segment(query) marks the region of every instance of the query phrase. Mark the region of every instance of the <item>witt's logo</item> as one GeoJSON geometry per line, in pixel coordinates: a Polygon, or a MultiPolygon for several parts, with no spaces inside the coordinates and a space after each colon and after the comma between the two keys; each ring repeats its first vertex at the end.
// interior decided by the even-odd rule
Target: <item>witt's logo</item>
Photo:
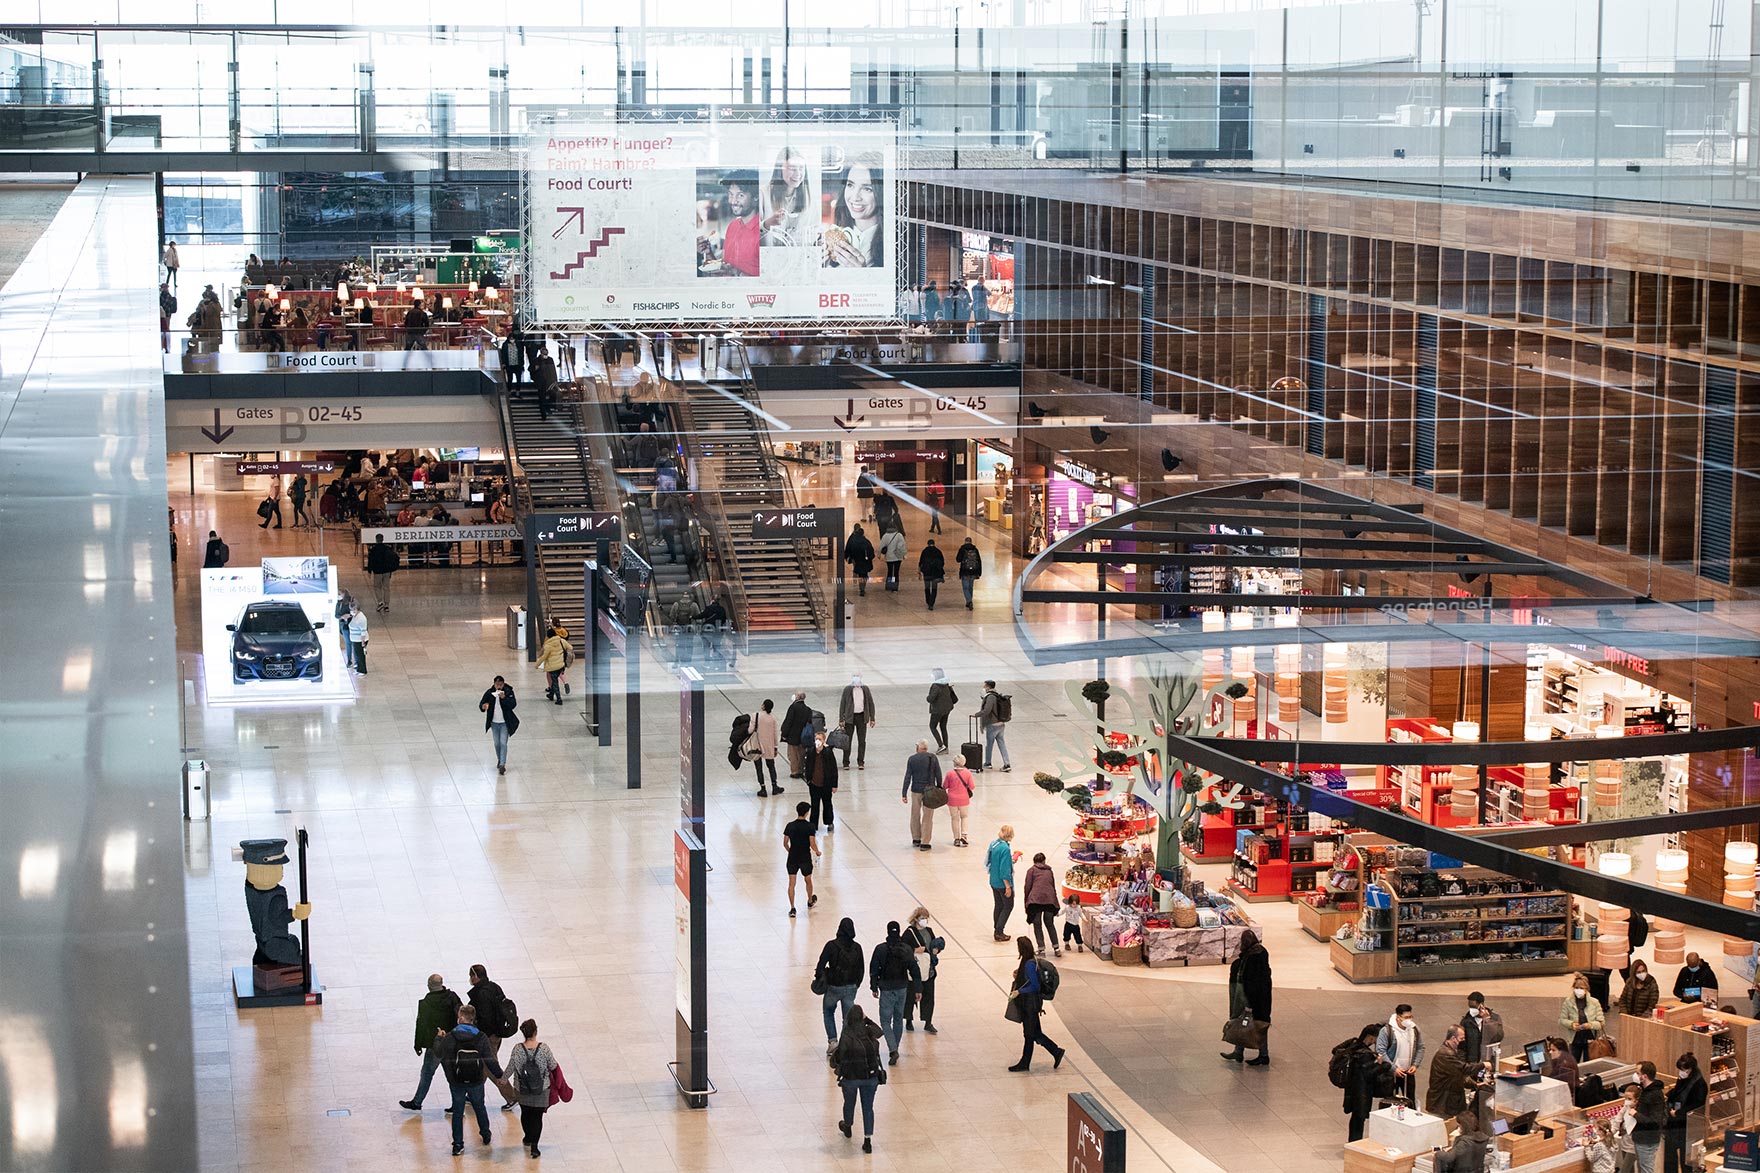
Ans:
{"type": "Polygon", "coordinates": [[[776,299],[776,293],[751,293],[745,295],[748,302],[748,308],[765,307],[772,307],[776,299]]]}

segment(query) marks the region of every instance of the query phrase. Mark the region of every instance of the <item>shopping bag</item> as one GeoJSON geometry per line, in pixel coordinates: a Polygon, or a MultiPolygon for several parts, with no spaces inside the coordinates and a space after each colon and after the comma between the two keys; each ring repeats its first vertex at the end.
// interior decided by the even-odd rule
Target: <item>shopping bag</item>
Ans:
{"type": "Polygon", "coordinates": [[[1265,1040],[1265,1028],[1247,1013],[1237,1017],[1231,1017],[1226,1021],[1222,1031],[1222,1041],[1232,1046],[1249,1049],[1261,1049],[1265,1040]]]}
{"type": "Polygon", "coordinates": [[[1010,997],[1007,1002],[1005,1012],[1005,1018],[1009,1021],[1017,1023],[1024,1023],[1024,1013],[1019,1004],[1018,999],[1010,997]]]}

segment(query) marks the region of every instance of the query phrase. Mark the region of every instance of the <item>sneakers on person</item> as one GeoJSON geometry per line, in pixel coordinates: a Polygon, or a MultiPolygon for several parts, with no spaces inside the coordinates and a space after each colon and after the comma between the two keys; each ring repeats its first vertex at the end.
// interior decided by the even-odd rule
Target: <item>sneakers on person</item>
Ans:
{"type": "Polygon", "coordinates": [[[1002,768],[1003,772],[1011,772],[1012,768],[1010,764],[1005,764],[1002,768]]]}
{"type": "Polygon", "coordinates": [[[461,1156],[464,1151],[464,1146],[461,1144],[454,1144],[451,1149],[451,1155],[455,1157],[461,1156]]]}
{"type": "Polygon", "coordinates": [[[899,1058],[899,1053],[896,1051],[890,1051],[888,1062],[889,1066],[896,1066],[899,1058]]]}
{"type": "Polygon", "coordinates": [[[795,907],[791,905],[789,912],[789,917],[792,919],[797,917],[797,912],[795,907]]]}
{"type": "Polygon", "coordinates": [[[846,1138],[853,1138],[852,1125],[849,1121],[838,1121],[838,1128],[846,1138]]]}
{"type": "Polygon", "coordinates": [[[420,1111],[422,1106],[419,1102],[412,1100],[403,1100],[399,1102],[400,1106],[408,1110],[415,1111],[420,1111]]]}
{"type": "Polygon", "coordinates": [[[1058,1069],[1064,1059],[1066,1053],[1064,1049],[1059,1049],[1054,1056],[1054,1071],[1058,1069]]]}
{"type": "Polygon", "coordinates": [[[931,1035],[938,1034],[938,1029],[929,1023],[925,1022],[924,1027],[924,1032],[931,1035]]]}
{"type": "Polygon", "coordinates": [[[770,790],[773,795],[778,795],[783,793],[784,788],[779,785],[772,783],[770,790]]]}
{"type": "MultiPolygon", "coordinates": [[[[509,1101],[504,1103],[500,1106],[502,1111],[512,1111],[518,1106],[516,1101],[509,1101]]],[[[485,1143],[487,1143],[487,1139],[485,1137],[485,1143]]]]}
{"type": "Polygon", "coordinates": [[[862,1151],[865,1153],[872,1153],[873,1149],[872,1146],[871,1137],[866,1137],[865,1135],[862,1145],[862,1151]]]}
{"type": "Polygon", "coordinates": [[[498,764],[498,773],[505,776],[506,770],[505,764],[498,764]]]}
{"type": "Polygon", "coordinates": [[[810,896],[808,904],[809,909],[815,906],[819,898],[817,894],[810,896]]]}
{"type": "Polygon", "coordinates": [[[1018,1063],[1007,1068],[1009,1072],[1026,1072],[1030,1071],[1030,1065],[1021,1063],[1018,1063]]]}

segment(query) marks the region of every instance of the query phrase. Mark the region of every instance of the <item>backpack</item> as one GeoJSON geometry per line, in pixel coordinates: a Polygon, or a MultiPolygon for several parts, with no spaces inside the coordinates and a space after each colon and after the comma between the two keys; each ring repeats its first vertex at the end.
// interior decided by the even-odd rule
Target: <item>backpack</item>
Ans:
{"type": "Polygon", "coordinates": [[[822,711],[816,710],[810,711],[811,725],[815,733],[824,733],[827,728],[827,723],[825,715],[822,711]]]}
{"type": "Polygon", "coordinates": [[[962,574],[976,576],[980,574],[981,558],[976,547],[969,547],[959,556],[959,566],[962,574]]]}
{"type": "Polygon", "coordinates": [[[535,1051],[527,1050],[522,1043],[515,1045],[521,1050],[526,1051],[526,1056],[517,1074],[515,1089],[520,1096],[537,1096],[544,1094],[544,1071],[535,1051]]]}
{"type": "Polygon", "coordinates": [[[734,718],[730,732],[728,760],[731,767],[738,770],[744,762],[743,749],[751,735],[751,715],[742,713],[734,718]]]}
{"type": "Polygon", "coordinates": [[[258,506],[256,512],[259,517],[266,519],[274,513],[274,505],[270,499],[266,498],[258,506]]]}
{"type": "Polygon", "coordinates": [[[1003,694],[997,693],[998,698],[995,713],[996,722],[1006,723],[1012,720],[1012,694],[1003,694]]]}
{"type": "Polygon", "coordinates": [[[888,947],[886,955],[881,966],[880,977],[886,980],[908,980],[911,952],[907,946],[900,944],[888,947]]]}
{"type": "Polygon", "coordinates": [[[221,564],[224,565],[229,561],[230,555],[229,547],[222,541],[217,548],[217,553],[221,564]]]}
{"type": "Polygon", "coordinates": [[[451,1044],[447,1058],[448,1072],[454,1084],[476,1084],[484,1082],[487,1074],[486,1065],[476,1042],[473,1038],[468,1049],[456,1030],[450,1036],[451,1044]]]}
{"type": "Polygon", "coordinates": [[[1048,1001],[1054,1000],[1060,984],[1060,976],[1056,967],[1051,962],[1038,958],[1037,965],[1039,974],[1040,994],[1043,1000],[1048,1001]]]}
{"type": "Polygon", "coordinates": [[[764,756],[758,736],[755,720],[749,720],[750,734],[740,742],[739,749],[740,756],[746,761],[758,761],[764,756]]]}
{"type": "Polygon", "coordinates": [[[496,1007],[499,1013],[499,1021],[495,1033],[497,1037],[506,1038],[519,1034],[519,1016],[514,1001],[503,993],[496,1007]]]}
{"type": "Polygon", "coordinates": [[[840,1043],[835,1053],[837,1075],[844,1079],[871,1079],[879,1065],[878,1041],[868,1037],[861,1040],[861,1046],[844,1047],[840,1043]]]}
{"type": "Polygon", "coordinates": [[[1328,1078],[1332,1085],[1340,1089],[1346,1089],[1348,1084],[1348,1070],[1352,1053],[1358,1040],[1358,1036],[1352,1036],[1332,1047],[1327,1069],[1328,1078]]]}

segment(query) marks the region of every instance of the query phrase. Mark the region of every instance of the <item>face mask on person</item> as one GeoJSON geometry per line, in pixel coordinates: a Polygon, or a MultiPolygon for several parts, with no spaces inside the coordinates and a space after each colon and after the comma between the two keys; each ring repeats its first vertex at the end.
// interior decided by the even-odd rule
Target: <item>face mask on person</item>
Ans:
{"type": "Polygon", "coordinates": [[[1469,1008],[1468,1014],[1475,1019],[1481,1016],[1481,1012],[1479,1008],[1473,1007],[1475,1008],[1469,1008]]]}
{"type": "Polygon", "coordinates": [[[815,749],[819,751],[823,751],[825,747],[825,741],[821,738],[815,738],[815,749]]]}
{"type": "Polygon", "coordinates": [[[1408,1029],[1412,1027],[1413,1023],[1412,1017],[1408,1016],[1404,1016],[1399,1019],[1399,1025],[1401,1029],[1408,1029]]]}
{"type": "Polygon", "coordinates": [[[1585,999],[1588,994],[1588,988],[1581,986],[1576,986],[1574,990],[1575,997],[1580,1000],[1585,999]]]}

